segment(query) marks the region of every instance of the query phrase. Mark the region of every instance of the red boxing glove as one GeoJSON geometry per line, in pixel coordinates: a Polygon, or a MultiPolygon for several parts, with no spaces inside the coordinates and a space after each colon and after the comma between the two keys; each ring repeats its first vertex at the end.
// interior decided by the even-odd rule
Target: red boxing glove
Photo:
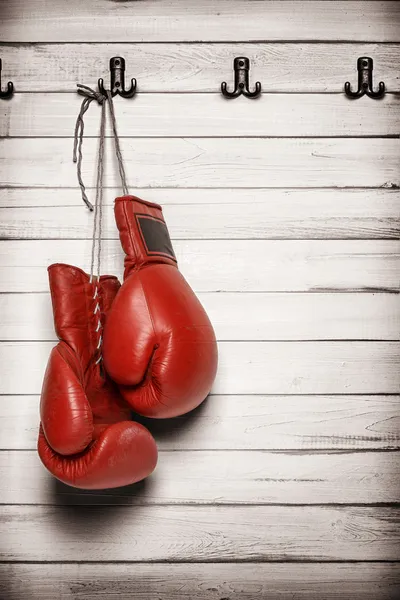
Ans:
{"type": "Polygon", "coordinates": [[[116,277],[104,276],[90,284],[89,276],[80,269],[68,265],[56,264],[49,267],[49,277],[56,333],[61,342],[51,351],[43,384],[40,404],[41,424],[38,442],[38,452],[43,463],[52,474],[65,483],[82,489],[102,489],[122,486],[136,482],[148,476],[155,468],[157,461],[157,450],[155,442],[149,431],[141,425],[130,420],[130,408],[124,401],[115,385],[102,370],[100,350],[102,329],[108,311],[120,286],[116,277]]]}
{"type": "Polygon", "coordinates": [[[217,364],[217,346],[213,328],[201,304],[177,267],[177,263],[160,206],[132,196],[127,196],[115,199],[115,216],[125,257],[124,282],[114,301],[105,326],[103,354],[105,367],[110,376],[118,385],[123,396],[137,413],[151,417],[166,418],[184,414],[199,405],[209,393],[216,374],[217,364]]]}

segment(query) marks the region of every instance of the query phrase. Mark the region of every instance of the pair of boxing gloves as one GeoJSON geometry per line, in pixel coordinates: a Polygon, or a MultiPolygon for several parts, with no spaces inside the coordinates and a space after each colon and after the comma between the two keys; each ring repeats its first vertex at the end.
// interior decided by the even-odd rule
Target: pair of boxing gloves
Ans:
{"type": "Polygon", "coordinates": [[[131,410],[147,417],[166,418],[182,415],[198,406],[208,395],[216,374],[217,364],[217,348],[213,328],[202,306],[180,272],[160,206],[132,196],[124,196],[115,200],[115,218],[125,256],[124,282],[122,287],[115,276],[103,276],[92,281],[81,269],[66,264],[53,264],[48,269],[56,333],[60,341],[50,354],[42,389],[40,409],[41,421],[38,443],[39,456],[49,471],[64,483],[84,489],[102,489],[126,485],[143,479],[154,470],[157,460],[156,443],[149,431],[131,418],[131,410]]]}

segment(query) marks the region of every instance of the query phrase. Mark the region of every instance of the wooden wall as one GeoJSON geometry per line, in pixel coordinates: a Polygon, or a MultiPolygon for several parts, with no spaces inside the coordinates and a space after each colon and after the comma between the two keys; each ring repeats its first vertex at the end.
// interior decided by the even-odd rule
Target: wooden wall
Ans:
{"type": "MultiPolygon", "coordinates": [[[[3,85],[12,78],[17,91],[12,101],[0,101],[0,501],[0,598],[6,600],[182,599],[203,600],[386,600],[399,598],[400,393],[399,214],[400,158],[400,3],[395,1],[119,0],[0,0],[0,56],[3,60],[3,85]],[[162,203],[182,270],[210,314],[219,340],[220,367],[211,398],[193,414],[168,422],[146,422],[157,439],[161,455],[157,471],[148,481],[119,490],[85,494],[51,479],[36,456],[39,396],[45,363],[54,340],[46,267],[57,260],[88,269],[92,216],[80,201],[72,155],[72,136],[80,99],[74,90],[77,82],[95,87],[98,77],[107,76],[109,57],[125,56],[128,77],[137,77],[140,93],[135,99],[115,101],[131,192],[162,203]],[[218,93],[221,80],[232,81],[232,60],[239,54],[251,58],[251,81],[261,80],[265,94],[259,99],[227,101],[218,93]],[[348,100],[342,92],[345,80],[357,83],[356,60],[364,55],[373,57],[375,82],[384,80],[389,91],[383,100],[348,100]]],[[[121,274],[123,260],[112,216],[113,197],[120,193],[115,165],[107,161],[104,270],[121,274]]],[[[90,188],[94,186],[99,110],[94,104],[87,115],[83,171],[90,188]]]]}

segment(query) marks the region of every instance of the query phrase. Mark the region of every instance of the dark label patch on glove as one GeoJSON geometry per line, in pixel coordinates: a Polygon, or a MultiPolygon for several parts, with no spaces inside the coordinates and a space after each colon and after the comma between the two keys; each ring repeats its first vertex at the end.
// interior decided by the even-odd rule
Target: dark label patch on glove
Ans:
{"type": "Polygon", "coordinates": [[[167,227],[164,221],[148,215],[136,215],[138,226],[144,245],[146,249],[146,253],[150,256],[158,255],[165,256],[175,261],[176,259],[167,227]]]}

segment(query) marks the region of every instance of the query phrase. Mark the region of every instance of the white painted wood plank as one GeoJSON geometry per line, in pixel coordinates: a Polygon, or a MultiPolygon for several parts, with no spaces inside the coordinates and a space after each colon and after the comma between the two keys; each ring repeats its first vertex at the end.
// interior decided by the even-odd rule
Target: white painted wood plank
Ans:
{"type": "Polygon", "coordinates": [[[33,600],[97,600],[101,599],[116,600],[130,597],[133,589],[140,600],[223,600],[291,600],[339,600],[343,598],[357,600],[398,600],[400,594],[399,563],[361,563],[344,563],[306,564],[295,563],[217,564],[138,564],[134,565],[123,564],[0,564],[0,593],[8,600],[19,600],[23,597],[33,600]]]}
{"type": "MultiPolygon", "coordinates": [[[[279,234],[280,238],[300,237],[358,238],[399,238],[400,190],[386,188],[370,189],[345,188],[331,189],[248,189],[244,188],[202,189],[149,188],[144,190],[131,188],[130,193],[162,205],[173,238],[199,237],[199,227],[204,235],[213,238],[270,238],[279,234]],[[213,219],[209,218],[209,210],[213,210],[213,219]]],[[[50,230],[52,226],[51,220],[57,219],[57,212],[51,213],[46,210],[63,210],[63,219],[58,219],[55,229],[65,231],[65,237],[86,236],[93,217],[88,210],[84,210],[80,193],[76,188],[4,188],[0,189],[0,209],[40,208],[42,218],[50,230]],[[70,223],[72,212],[73,207],[74,224],[70,223]]],[[[113,221],[109,216],[115,198],[121,194],[120,188],[109,188],[105,195],[104,204],[107,215],[105,221],[107,238],[115,230],[113,221]]],[[[33,212],[16,211],[22,218],[28,213],[30,223],[34,225],[33,212]]],[[[2,211],[0,226],[9,219],[13,213],[2,211]]],[[[17,225],[25,236],[31,235],[30,228],[23,229],[23,222],[17,225]]],[[[2,233],[16,236],[11,222],[9,229],[3,229],[2,233]]],[[[94,190],[88,187],[88,192],[92,197],[94,190]]],[[[55,231],[49,231],[49,235],[55,236],[55,231]]]]}
{"type": "MultiPolygon", "coordinates": [[[[151,92],[210,92],[219,93],[222,80],[233,83],[233,58],[239,54],[249,57],[251,64],[250,83],[261,80],[264,93],[289,92],[309,92],[313,93],[330,92],[343,94],[345,81],[357,82],[357,59],[361,56],[372,56],[374,61],[374,80],[384,80],[389,93],[400,91],[398,67],[400,60],[400,44],[354,43],[355,27],[360,21],[360,14],[351,24],[351,43],[288,43],[278,38],[276,43],[270,42],[265,30],[269,23],[269,18],[264,22],[262,39],[269,40],[261,43],[236,42],[219,44],[199,43],[180,44],[134,43],[130,39],[128,44],[92,43],[56,44],[20,44],[2,45],[0,40],[0,54],[3,60],[3,80],[13,79],[16,88],[15,103],[20,92],[75,92],[77,82],[96,88],[98,77],[104,77],[108,82],[109,58],[120,54],[126,59],[126,78],[137,77],[139,94],[151,92]]],[[[125,104],[134,112],[139,95],[132,101],[114,99],[117,108],[125,104]]],[[[253,109],[256,102],[249,105],[247,100],[238,100],[237,104],[253,109]]],[[[363,34],[367,36],[377,21],[370,21],[363,34]]],[[[242,27],[235,27],[233,39],[245,31],[242,27]]],[[[362,101],[363,110],[370,108],[370,103],[362,101]]],[[[190,112],[190,98],[185,112],[190,112]]],[[[395,41],[400,42],[397,34],[395,41]]],[[[316,30],[311,27],[310,33],[316,30]]]]}
{"type": "Polygon", "coordinates": [[[145,483],[117,489],[88,492],[74,489],[55,480],[44,468],[36,452],[5,451],[0,453],[1,502],[8,504],[74,505],[99,504],[135,505],[214,504],[304,504],[313,505],[332,504],[358,504],[399,502],[400,498],[399,482],[400,472],[399,453],[368,452],[324,454],[246,452],[240,451],[160,452],[156,470],[145,483]]]}
{"type": "Polygon", "coordinates": [[[218,376],[213,387],[213,393],[335,393],[398,393],[400,389],[400,344],[393,342],[264,342],[253,343],[249,342],[228,343],[219,342],[220,355],[218,376]]]}
{"type": "MultiPolygon", "coordinates": [[[[214,394],[369,394],[398,394],[400,389],[400,343],[396,342],[219,342],[219,365],[217,377],[212,389],[214,394]]],[[[1,394],[35,394],[40,393],[44,371],[50,351],[55,343],[49,342],[0,342],[0,362],[3,374],[0,391],[1,394]]]]}
{"type": "MultiPolygon", "coordinates": [[[[400,340],[400,303],[397,294],[363,293],[333,294],[275,293],[248,293],[244,294],[230,293],[201,293],[199,298],[211,320],[218,340],[362,340],[400,340]]],[[[49,294],[35,293],[31,294],[0,294],[0,340],[7,341],[29,340],[40,341],[48,341],[55,340],[51,302],[49,294]]]]}
{"type": "Polygon", "coordinates": [[[218,294],[203,294],[200,298],[215,328],[219,340],[312,340],[355,339],[400,340],[400,304],[398,296],[393,294],[268,294],[218,294]]]}
{"type": "MultiPolygon", "coordinates": [[[[195,292],[261,292],[310,291],[314,292],[339,291],[399,291],[400,255],[400,242],[396,240],[351,240],[347,241],[331,240],[268,241],[260,240],[233,240],[182,241],[176,240],[174,246],[180,269],[195,292]]],[[[55,262],[63,262],[88,269],[90,264],[91,240],[30,240],[26,241],[0,241],[0,292],[48,292],[47,266],[55,262]]],[[[118,240],[110,240],[103,244],[102,272],[115,274],[121,278],[123,269],[123,254],[118,240]]]]}
{"type": "Polygon", "coordinates": [[[399,508],[376,507],[223,506],[219,507],[179,506],[137,506],[133,512],[131,507],[80,507],[78,511],[71,507],[3,506],[0,530],[3,546],[3,561],[84,561],[93,562],[105,560],[140,562],[179,561],[191,562],[236,561],[240,560],[261,561],[290,560],[398,560],[400,536],[398,526],[399,508]]]}
{"type": "MultiPolygon", "coordinates": [[[[399,396],[355,396],[349,395],[319,396],[227,396],[213,395],[195,411],[184,417],[160,421],[143,418],[139,419],[154,435],[160,450],[311,450],[335,451],[400,449],[400,439],[399,396]]],[[[36,450],[39,418],[39,396],[4,396],[0,397],[0,421],[1,425],[0,450],[36,450]]]]}
{"type": "MultiPolygon", "coordinates": [[[[278,94],[266,95],[251,104],[251,110],[245,102],[229,102],[220,94],[186,94],[139,94],[134,102],[117,102],[116,113],[120,135],[136,137],[180,137],[201,136],[220,137],[233,136],[237,137],[254,136],[296,137],[309,136],[392,136],[400,134],[400,102],[396,95],[388,94],[379,102],[373,102],[366,96],[357,103],[346,98],[345,94],[278,94]]],[[[0,123],[0,137],[61,137],[66,136],[71,137],[82,98],[75,93],[68,94],[48,93],[44,103],[41,94],[16,94],[0,123]]],[[[98,136],[100,109],[95,103],[85,117],[85,136],[98,136]]],[[[110,122],[107,128],[107,135],[112,136],[110,122]]]]}
{"type": "MultiPolygon", "coordinates": [[[[261,139],[189,138],[122,138],[121,147],[126,165],[133,165],[128,170],[128,183],[135,187],[282,187],[346,187],[350,186],[377,187],[396,185],[400,184],[400,139],[376,139],[371,144],[360,138],[261,139]]],[[[72,140],[63,138],[25,139],[0,139],[0,186],[59,187],[76,185],[76,166],[72,161],[72,140]]],[[[87,186],[93,186],[95,182],[95,169],[98,140],[90,137],[85,143],[82,173],[87,186]]],[[[118,172],[112,159],[106,161],[104,176],[104,186],[118,186],[118,172]]],[[[112,157],[114,152],[111,139],[107,139],[107,156],[112,157]]]]}
{"type": "Polygon", "coordinates": [[[24,0],[2,1],[2,24],[0,32],[2,40],[8,42],[112,41],[122,43],[140,41],[196,41],[303,40],[398,41],[399,5],[392,1],[364,1],[361,9],[358,1],[283,1],[272,0],[266,3],[255,0],[249,0],[245,3],[239,0],[219,0],[217,5],[211,0],[188,0],[183,4],[177,0],[161,0],[150,2],[110,2],[106,0],[87,0],[84,4],[78,0],[71,0],[67,4],[61,0],[53,0],[50,13],[46,0],[31,0],[28,10],[24,0]]]}
{"type": "MultiPolygon", "coordinates": [[[[164,213],[172,239],[347,239],[400,238],[400,193],[396,190],[289,190],[265,189],[237,190],[142,190],[138,190],[138,195],[161,202],[164,206],[164,213]]],[[[17,189],[3,188],[0,192],[0,239],[92,239],[93,214],[85,208],[77,190],[59,190],[17,189]]],[[[118,235],[113,214],[113,193],[108,191],[103,232],[104,239],[116,239],[118,235]]],[[[94,197],[91,189],[89,196],[94,197]]]]}
{"type": "MultiPolygon", "coordinates": [[[[6,560],[76,560],[77,555],[85,560],[109,560],[110,552],[114,558],[114,548],[117,548],[117,560],[235,560],[239,556],[239,560],[284,560],[302,558],[322,560],[391,560],[399,554],[399,536],[395,528],[397,513],[386,508],[364,509],[350,515],[346,508],[345,518],[334,512],[334,508],[327,509],[329,513],[320,513],[318,507],[315,514],[307,511],[300,514],[301,507],[290,507],[298,512],[289,516],[281,512],[281,507],[268,507],[274,510],[264,515],[263,507],[246,507],[246,513],[235,513],[240,507],[224,507],[229,513],[207,513],[207,506],[194,513],[189,506],[186,511],[170,512],[170,507],[164,507],[166,511],[156,513],[143,511],[146,507],[138,506],[134,516],[131,512],[126,520],[125,514],[119,513],[117,521],[110,518],[109,509],[105,507],[101,511],[94,509],[94,514],[78,512],[67,507],[49,511],[48,508],[31,515],[27,506],[10,513],[8,507],[0,528],[4,526],[5,535],[2,536],[5,539],[7,549],[6,560]],[[120,535],[120,524],[123,520],[126,530],[120,535]],[[103,529],[97,523],[107,523],[103,529]],[[54,555],[53,546],[58,546],[54,555]],[[268,537],[265,537],[265,532],[268,531],[268,537]]],[[[322,502],[329,502],[329,493],[333,499],[344,488],[343,497],[369,498],[366,501],[378,501],[373,499],[389,497],[394,488],[393,483],[397,478],[395,472],[398,467],[391,461],[395,456],[393,453],[388,460],[382,453],[340,455],[341,454],[314,455],[309,461],[302,454],[301,457],[285,455],[283,461],[276,460],[282,456],[256,453],[250,467],[251,453],[234,453],[241,457],[233,466],[226,458],[225,453],[217,453],[217,459],[210,451],[204,455],[205,460],[195,464],[192,474],[190,468],[193,464],[188,453],[161,453],[171,457],[164,479],[155,479],[153,487],[143,493],[143,489],[127,505],[142,502],[147,493],[155,502],[166,501],[173,495],[176,502],[191,502],[193,497],[196,501],[207,502],[218,500],[217,493],[222,497],[222,502],[255,502],[254,497],[273,503],[273,498],[284,498],[287,494],[297,496],[297,487],[300,489],[303,498],[320,498],[322,502]],[[255,479],[307,479],[309,481],[298,483],[288,481],[255,481],[255,479]],[[214,489],[211,489],[203,484],[213,474],[214,489]],[[267,475],[275,474],[275,477],[254,477],[267,471],[267,475]],[[324,473],[326,486],[316,475],[324,473]],[[240,483],[244,481],[248,484],[245,490],[240,489],[240,483]],[[351,466],[344,462],[344,456],[351,459],[351,466]],[[366,465],[365,457],[372,461],[366,465]],[[384,467],[379,468],[379,459],[384,467]],[[193,495],[193,486],[197,489],[193,495]],[[329,477],[324,471],[329,470],[329,477]]],[[[181,179],[188,186],[203,186],[205,181],[215,187],[229,181],[229,185],[281,185],[281,173],[290,173],[287,186],[339,186],[367,185],[367,186],[387,186],[398,185],[399,162],[397,158],[398,146],[390,143],[390,149],[382,144],[382,139],[377,142],[378,148],[363,153],[361,147],[351,141],[351,148],[342,145],[334,150],[325,139],[317,148],[313,139],[306,148],[300,145],[291,153],[287,153],[286,147],[269,145],[267,150],[256,140],[258,151],[255,154],[249,140],[244,141],[244,168],[241,173],[233,173],[243,150],[234,154],[218,139],[217,145],[199,148],[204,154],[198,156],[159,140],[154,141],[162,147],[154,152],[149,141],[139,141],[140,161],[130,139],[127,143],[132,146],[128,152],[128,161],[136,167],[133,170],[137,175],[136,186],[158,185],[160,180],[165,185],[177,185],[181,179]],[[361,172],[358,161],[354,159],[353,150],[366,167],[361,172]],[[272,161],[272,169],[268,172],[265,165],[272,161]],[[169,164],[163,164],[166,156],[169,164]],[[290,169],[293,163],[293,173],[290,169]]],[[[132,37],[127,38],[126,16],[135,14],[137,40],[179,40],[178,35],[184,31],[192,42],[194,31],[203,39],[203,29],[199,29],[199,22],[204,27],[210,21],[206,35],[214,36],[222,31],[233,39],[239,17],[243,25],[249,21],[250,36],[259,28],[266,32],[265,26],[261,27],[261,20],[255,26],[254,15],[246,12],[251,7],[247,3],[245,12],[243,6],[235,1],[228,3],[223,0],[217,9],[205,0],[195,6],[189,0],[191,12],[186,12],[187,5],[184,8],[175,0],[169,2],[162,0],[155,3],[111,3],[100,0],[95,5],[89,0],[89,5],[69,6],[67,11],[59,0],[55,0],[50,14],[44,0],[34,0],[29,9],[20,0],[15,0],[12,6],[0,0],[5,19],[0,27],[0,37],[2,37],[2,26],[8,36],[16,34],[16,24],[19,22],[19,31],[31,43],[30,35],[46,40],[46,34],[60,42],[63,39],[79,40],[85,26],[85,40],[90,41],[93,35],[101,35],[98,39],[125,40],[131,42],[132,37]],[[104,36],[102,30],[105,22],[114,24],[104,36]],[[102,19],[99,27],[95,19],[102,19]]],[[[295,347],[292,343],[288,353],[282,342],[277,345],[261,342],[262,352],[245,344],[222,343],[222,378],[217,380],[216,390],[244,389],[247,377],[254,389],[263,389],[266,368],[270,367],[274,378],[268,383],[273,390],[285,389],[288,394],[294,389],[340,390],[346,394],[349,388],[374,391],[382,388],[384,394],[386,389],[399,391],[398,344],[381,343],[362,345],[362,342],[343,344],[339,354],[338,346],[326,343],[321,345],[313,344],[311,351],[307,344],[295,347]],[[243,381],[235,381],[239,372],[243,381]],[[238,346],[242,355],[237,353],[238,346]]],[[[212,118],[204,119],[201,98],[194,97],[193,117],[180,120],[172,119],[168,125],[168,115],[171,111],[167,104],[175,98],[162,99],[147,96],[143,100],[143,111],[139,96],[137,105],[140,125],[134,120],[131,125],[137,127],[129,134],[131,121],[127,122],[129,104],[125,105],[127,113],[120,118],[125,135],[146,137],[170,135],[169,131],[174,130],[176,135],[228,135],[223,132],[231,127],[233,117],[243,124],[235,136],[252,135],[257,117],[261,121],[261,130],[265,122],[265,135],[289,135],[281,132],[287,131],[292,135],[359,135],[357,128],[365,130],[361,135],[385,135],[396,131],[398,120],[395,111],[397,111],[395,101],[386,112],[388,100],[395,100],[388,95],[380,106],[384,109],[380,113],[376,103],[370,104],[365,122],[354,112],[354,105],[347,101],[342,111],[343,96],[333,96],[338,109],[332,108],[328,116],[325,101],[317,105],[315,123],[310,118],[310,110],[304,105],[304,112],[297,110],[298,124],[294,123],[290,101],[284,96],[281,99],[280,111],[278,109],[279,98],[273,95],[269,115],[272,117],[273,124],[263,120],[263,102],[268,100],[268,96],[252,106],[256,107],[251,118],[241,115],[245,102],[232,110],[237,111],[229,120],[223,113],[223,100],[218,96],[205,96],[210,104],[208,113],[212,118]],[[151,102],[152,125],[146,119],[147,106],[144,101],[151,102]],[[213,101],[218,100],[218,111],[213,111],[213,101]],[[198,132],[197,122],[204,121],[202,130],[198,132]],[[324,129],[318,131],[316,123],[324,123],[324,129]],[[335,111],[341,111],[341,120],[336,117],[335,111]],[[316,133],[308,133],[315,126],[316,133]],[[366,128],[373,118],[373,125],[366,128]]],[[[69,140],[60,141],[60,151],[52,146],[44,153],[39,140],[16,140],[15,152],[3,152],[0,147],[0,170],[6,174],[2,184],[44,186],[50,181],[54,185],[75,185],[71,183],[71,172],[64,157],[70,153],[65,153],[69,140]],[[25,150],[21,153],[21,143],[25,150]]],[[[357,21],[356,29],[349,26],[351,14],[359,12],[359,4],[353,2],[339,5],[345,11],[335,12],[336,18],[331,18],[329,34],[326,18],[332,7],[338,11],[338,3],[312,3],[317,17],[309,12],[310,5],[291,4],[292,15],[286,20],[292,24],[286,29],[278,25],[286,17],[288,2],[285,8],[274,2],[268,5],[273,13],[275,32],[293,31],[298,16],[295,12],[298,7],[301,11],[303,22],[296,28],[299,35],[303,32],[308,37],[311,31],[323,32],[321,39],[331,40],[333,33],[343,35],[347,31],[351,36],[348,39],[366,39],[365,37],[358,38],[360,22],[366,21],[365,14],[357,21]]],[[[8,498],[15,502],[19,493],[21,498],[37,497],[45,500],[53,492],[49,479],[40,479],[47,476],[37,461],[36,453],[27,453],[36,463],[32,463],[29,475],[23,479],[23,455],[20,451],[8,456],[0,454],[0,459],[12,457],[4,463],[8,478],[5,477],[8,498]]],[[[36,394],[40,387],[38,364],[44,357],[43,347],[48,355],[49,344],[36,344],[22,343],[16,351],[17,346],[14,344],[0,346],[0,356],[5,366],[5,381],[11,381],[11,387],[18,378],[16,367],[18,365],[21,373],[21,361],[24,371],[28,371],[28,382],[33,383],[36,394]],[[30,350],[35,356],[32,358],[26,349],[30,350]]],[[[188,67],[178,67],[178,77],[172,76],[173,82],[170,85],[179,88],[181,80],[188,89],[183,91],[193,91],[193,84],[197,80],[199,86],[208,84],[210,90],[200,89],[199,91],[217,91],[221,78],[230,81],[232,50],[225,47],[224,51],[229,53],[225,62],[215,60],[210,72],[213,74],[197,78],[196,70],[205,70],[200,64],[206,60],[206,54],[202,53],[200,61],[192,52],[188,67]],[[221,65],[226,63],[228,75],[221,76],[221,65]],[[182,73],[191,71],[185,82],[182,73]],[[213,77],[218,85],[213,87],[213,77]]],[[[26,111],[19,112],[20,104],[17,104],[23,97],[15,95],[16,103],[4,121],[6,128],[3,133],[12,135],[46,135],[46,130],[35,134],[42,122],[43,112],[37,115],[31,103],[26,111]],[[37,130],[27,123],[37,116],[37,130]]],[[[398,29],[400,11],[394,3],[379,2],[380,17],[372,2],[365,3],[367,12],[372,10],[376,19],[367,34],[372,40],[391,39],[395,28],[398,29]]],[[[379,262],[386,260],[375,251],[372,271],[364,273],[370,269],[371,263],[366,264],[364,254],[351,264],[353,269],[361,263],[363,273],[355,277],[350,269],[350,281],[366,281],[368,278],[373,279],[375,284],[385,278],[397,282],[388,289],[398,289],[398,256],[387,258],[383,274],[375,277],[377,269],[376,258],[379,262]]],[[[55,69],[56,72],[53,85],[67,88],[67,80],[71,80],[80,68],[80,73],[92,78],[107,61],[98,60],[93,70],[81,64],[69,70],[65,63],[65,56],[72,62],[72,45],[63,48],[64,62],[62,58],[55,69]],[[60,84],[60,66],[70,72],[60,84]]],[[[23,216],[22,228],[27,238],[39,231],[39,238],[52,231],[55,226],[47,226],[45,222],[52,222],[58,213],[46,216],[44,220],[35,220],[34,214],[23,216]]],[[[368,436],[374,440],[352,440],[350,443],[393,445],[396,436],[381,433],[389,427],[395,427],[397,413],[390,419],[390,425],[385,420],[370,424],[380,432],[368,436]]],[[[57,101],[68,97],[56,97],[57,111],[50,110],[48,135],[53,136],[57,121],[65,123],[64,129],[73,115],[72,111],[59,110],[60,104],[57,101]]],[[[318,270],[323,270],[320,261],[317,268],[309,269],[308,246],[303,246],[303,254],[294,266],[303,265],[304,269],[297,281],[296,277],[292,278],[300,283],[309,285],[308,275],[317,275],[318,270]]],[[[346,77],[343,74],[344,62],[339,70],[337,57],[331,60],[335,64],[332,73],[340,73],[340,81],[355,78],[355,57],[348,55],[349,66],[346,77]]],[[[173,61],[169,59],[169,68],[166,69],[163,82],[158,76],[155,68],[145,84],[158,85],[160,91],[165,90],[168,73],[173,61]]],[[[88,166],[94,163],[96,140],[90,141],[85,145],[92,149],[85,156],[87,166],[86,176],[93,185],[93,172],[88,166]]],[[[375,231],[377,216],[369,220],[366,212],[363,220],[355,223],[363,232],[360,237],[369,237],[364,231],[375,231]]],[[[5,259],[5,281],[14,285],[14,274],[9,271],[15,271],[15,275],[25,277],[18,264],[14,270],[5,259]]],[[[344,224],[336,222],[336,229],[330,221],[328,229],[321,232],[323,238],[333,229],[333,237],[339,237],[344,224]]],[[[36,278],[41,286],[42,276],[38,268],[32,270],[21,285],[25,286],[36,278]]],[[[312,62],[304,64],[302,85],[313,91],[310,77],[307,77],[312,62]]],[[[281,79],[280,85],[287,85],[287,92],[296,89],[293,82],[283,82],[286,70],[280,66],[281,75],[274,81],[275,86],[281,79]]],[[[22,222],[13,216],[7,225],[13,237],[22,222]]],[[[34,50],[37,60],[42,52],[42,57],[51,57],[51,48],[41,49],[38,45],[34,50]]],[[[378,229],[393,231],[397,226],[392,222],[379,222],[378,229]]],[[[181,230],[185,240],[185,231],[190,231],[190,227],[185,226],[185,221],[177,221],[177,239],[181,230]]],[[[85,238],[86,223],[81,221],[76,228],[69,221],[72,233],[82,231],[85,238]]],[[[115,244],[112,251],[111,265],[121,262],[115,244]]],[[[334,274],[331,273],[326,279],[335,282],[339,261],[335,254],[334,274]]],[[[257,330],[264,340],[264,334],[262,333],[262,327],[271,330],[272,314],[264,323],[263,321],[261,331],[257,330]]],[[[53,251],[48,252],[48,246],[38,253],[39,260],[45,255],[45,264],[53,251]]],[[[310,303],[303,304],[305,319],[311,320],[310,303]]],[[[346,445],[345,438],[338,435],[327,443],[334,445],[337,440],[340,444],[346,445]]],[[[376,65],[375,78],[384,79],[384,73],[381,75],[382,62],[376,65]]],[[[117,183],[113,173],[107,172],[107,186],[117,183]]],[[[224,305],[218,297],[214,309],[220,315],[224,305]]],[[[265,5],[253,2],[250,4],[258,11],[262,10],[266,16],[265,5]]],[[[319,84],[334,87],[329,75],[319,84]]],[[[159,45],[152,50],[154,56],[167,48],[159,45]]],[[[234,319],[236,312],[243,306],[232,301],[234,319]]],[[[130,67],[136,76],[135,62],[128,62],[128,76],[130,67]]],[[[389,73],[394,73],[393,56],[389,60],[389,73]]],[[[84,590],[81,586],[68,589],[79,594],[84,590]]],[[[89,119],[88,132],[90,133],[96,119],[89,119]]],[[[276,420],[281,419],[282,404],[279,411],[275,409],[276,420]]],[[[266,60],[262,67],[266,75],[263,81],[268,81],[266,60]]],[[[360,420],[370,419],[371,414],[363,417],[358,413],[357,424],[360,420]]],[[[112,55],[104,44],[101,52],[107,53],[107,58],[112,55]]],[[[247,330],[247,322],[240,323],[238,329],[247,330]]],[[[290,319],[284,326],[288,332],[292,327],[290,319]]],[[[256,280],[255,270],[251,275],[250,286],[256,280]]],[[[241,229],[253,227],[250,219],[241,229]]],[[[395,297],[387,295],[393,309],[395,297]]],[[[276,47],[271,46],[270,62],[273,62],[273,53],[276,47]]],[[[189,216],[197,220],[196,208],[189,216]]],[[[217,237],[217,230],[209,232],[210,237],[217,237]]],[[[24,439],[25,429],[15,439],[24,439]]],[[[291,45],[300,57],[299,46],[291,45]]],[[[233,227],[240,220],[233,215],[233,227]]],[[[65,495],[66,505],[71,501],[71,496],[65,495]]],[[[3,248],[14,249],[8,241],[3,248]]],[[[189,263],[194,272],[198,263],[189,263]]],[[[372,318],[376,327],[378,322],[372,311],[372,318]]],[[[252,71],[252,77],[257,77],[257,68],[252,71]]],[[[62,133],[56,135],[71,135],[62,128],[62,133]]],[[[379,327],[388,327],[388,319],[379,327]]],[[[91,56],[95,56],[96,48],[91,49],[91,56]]],[[[23,269],[29,271],[29,260],[23,269]]],[[[340,91],[343,83],[332,91],[340,91]]],[[[134,54],[134,47],[125,46],[134,54]]],[[[204,272],[205,260],[200,259],[204,272]]],[[[260,218],[255,213],[253,223],[260,218]]],[[[319,434],[321,427],[314,422],[319,434]]],[[[260,417],[257,416],[257,426],[260,426],[260,417]]],[[[186,424],[193,422],[190,415],[186,424]]],[[[291,225],[287,222],[282,225],[287,228],[291,225]]],[[[226,331],[231,331],[231,327],[225,325],[226,331]]],[[[48,85],[45,75],[43,86],[48,85]]],[[[77,247],[87,247],[77,242],[77,247]]],[[[340,278],[339,289],[344,284],[340,278]]],[[[345,588],[340,588],[342,598],[345,588]]],[[[334,415],[337,415],[337,404],[335,406],[334,415]]],[[[178,102],[186,99],[178,96],[178,102]]],[[[258,255],[254,263],[260,263],[258,255]]],[[[370,303],[364,305],[372,310],[370,303]]],[[[244,265],[239,268],[244,274],[244,265]]],[[[182,421],[176,426],[179,431],[182,421]]],[[[279,323],[275,326],[278,334],[279,323]]],[[[211,51],[218,46],[210,46],[211,51]]],[[[371,295],[363,295],[363,300],[371,295]]],[[[292,429],[292,439],[296,439],[292,429]]],[[[322,444],[323,436],[318,439],[322,444]]],[[[180,113],[184,107],[178,107],[180,113]]],[[[189,253],[195,246],[189,247],[189,253]]],[[[27,88],[33,90],[32,84],[27,88]]],[[[24,67],[27,74],[30,70],[24,67]]],[[[193,230],[196,240],[196,229],[193,230]]],[[[350,320],[352,313],[347,314],[350,320]]],[[[330,419],[330,427],[334,420],[330,419]]],[[[119,511],[123,511],[123,507],[119,507],[119,511]]],[[[250,39],[265,39],[264,37],[250,39]]],[[[336,396],[331,397],[336,402],[336,396]]],[[[186,144],[190,142],[186,140],[183,143],[186,144]]],[[[34,98],[29,96],[28,101],[34,98]]],[[[121,48],[116,53],[121,53],[121,48]]]]}

